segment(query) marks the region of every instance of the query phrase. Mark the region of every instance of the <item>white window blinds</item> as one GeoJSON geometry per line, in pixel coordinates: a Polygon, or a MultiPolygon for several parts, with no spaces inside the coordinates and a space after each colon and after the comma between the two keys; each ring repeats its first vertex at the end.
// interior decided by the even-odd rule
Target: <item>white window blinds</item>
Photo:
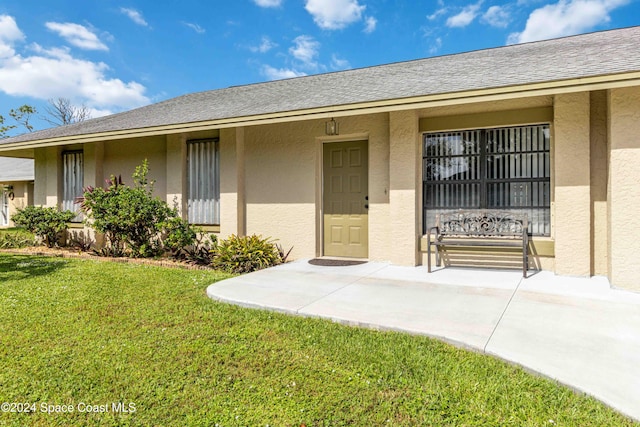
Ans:
{"type": "Polygon", "coordinates": [[[218,139],[214,140],[205,140],[191,141],[187,142],[188,194],[188,221],[193,224],[214,225],[220,224],[220,207],[219,156],[218,139]]]}

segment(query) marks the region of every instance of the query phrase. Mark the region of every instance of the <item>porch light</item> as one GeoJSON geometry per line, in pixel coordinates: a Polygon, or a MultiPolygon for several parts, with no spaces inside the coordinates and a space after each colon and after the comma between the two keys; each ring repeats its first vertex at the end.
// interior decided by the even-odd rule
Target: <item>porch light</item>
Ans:
{"type": "Polygon", "coordinates": [[[329,121],[325,122],[325,131],[326,135],[338,135],[339,133],[339,124],[333,118],[329,121]]]}

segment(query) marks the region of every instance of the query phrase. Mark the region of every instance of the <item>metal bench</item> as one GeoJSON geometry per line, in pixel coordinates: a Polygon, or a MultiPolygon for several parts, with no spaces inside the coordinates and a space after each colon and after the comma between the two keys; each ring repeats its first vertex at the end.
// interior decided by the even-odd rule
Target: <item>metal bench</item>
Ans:
{"type": "Polygon", "coordinates": [[[460,210],[436,215],[436,225],[428,230],[428,272],[431,273],[431,259],[432,245],[435,249],[436,266],[440,267],[440,254],[439,248],[443,246],[456,246],[469,247],[473,246],[492,247],[503,247],[508,248],[517,247],[522,249],[522,265],[523,277],[527,278],[528,262],[528,221],[527,214],[508,211],[481,210],[467,211],[460,210]]]}

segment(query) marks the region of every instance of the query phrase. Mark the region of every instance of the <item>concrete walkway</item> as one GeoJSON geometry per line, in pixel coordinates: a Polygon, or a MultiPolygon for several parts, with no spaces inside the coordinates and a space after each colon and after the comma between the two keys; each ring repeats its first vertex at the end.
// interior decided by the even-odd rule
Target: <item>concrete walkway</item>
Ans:
{"type": "Polygon", "coordinates": [[[476,270],[448,268],[428,274],[425,267],[400,267],[374,262],[348,267],[326,267],[310,265],[305,259],[212,284],[206,291],[211,298],[245,306],[275,310],[293,314],[325,318],[353,325],[410,332],[435,337],[454,344],[496,356],[523,366],[595,397],[635,419],[640,420],[640,294],[611,289],[606,278],[585,279],[560,277],[548,272],[539,272],[524,280],[519,271],[476,270]]]}

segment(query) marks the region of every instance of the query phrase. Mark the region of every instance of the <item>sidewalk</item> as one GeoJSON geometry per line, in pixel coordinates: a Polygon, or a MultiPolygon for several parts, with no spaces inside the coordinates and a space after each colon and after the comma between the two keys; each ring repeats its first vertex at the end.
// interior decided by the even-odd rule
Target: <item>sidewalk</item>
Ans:
{"type": "Polygon", "coordinates": [[[209,286],[207,293],[211,298],[241,305],[329,319],[347,324],[407,332],[432,336],[456,345],[487,353],[523,366],[593,396],[633,418],[640,420],[640,294],[611,289],[606,278],[599,277],[588,279],[560,277],[548,272],[539,272],[524,280],[520,271],[479,270],[447,268],[428,274],[425,267],[401,267],[371,262],[349,267],[326,267],[310,265],[305,259],[227,280],[209,286]]]}

